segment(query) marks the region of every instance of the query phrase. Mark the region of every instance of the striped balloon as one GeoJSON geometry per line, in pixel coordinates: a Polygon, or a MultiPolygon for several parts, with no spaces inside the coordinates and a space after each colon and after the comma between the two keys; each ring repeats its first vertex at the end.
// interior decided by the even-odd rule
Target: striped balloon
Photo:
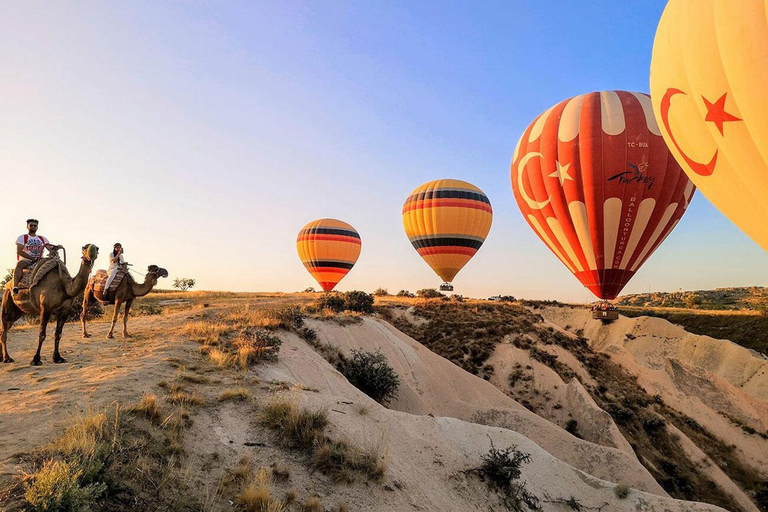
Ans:
{"type": "Polygon", "coordinates": [[[319,219],[309,223],[302,228],[297,237],[297,249],[302,262],[326,293],[332,291],[337,284],[352,268],[356,262],[361,252],[361,240],[357,231],[350,225],[342,221],[334,219],[319,219]]]}
{"type": "Polygon", "coordinates": [[[492,209],[489,199],[480,189],[465,181],[449,179],[441,179],[426,183],[415,189],[406,200],[402,212],[405,231],[412,245],[433,270],[446,282],[450,283],[482,245],[489,232],[492,221],[492,209]]]}
{"type": "Polygon", "coordinates": [[[518,206],[529,225],[549,248],[582,283],[601,299],[613,299],[674,228],[690,203],[695,188],[670,153],[663,139],[653,113],[650,97],[645,94],[620,91],[606,91],[586,94],[563,101],[544,112],[527,128],[516,147],[511,168],[512,187],[518,206]]]}

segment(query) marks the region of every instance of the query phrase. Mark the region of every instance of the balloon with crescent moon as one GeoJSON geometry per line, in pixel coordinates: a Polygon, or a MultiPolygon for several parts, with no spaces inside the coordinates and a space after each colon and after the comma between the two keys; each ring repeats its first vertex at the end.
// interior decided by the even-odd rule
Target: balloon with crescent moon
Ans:
{"type": "Polygon", "coordinates": [[[650,97],[646,94],[621,91],[604,91],[580,95],[557,104],[538,116],[522,135],[515,150],[511,167],[511,179],[514,196],[525,219],[537,235],[579,281],[601,299],[614,299],[637,271],[675,227],[690,203],[695,187],[669,153],[653,114],[650,97]]]}
{"type": "Polygon", "coordinates": [[[768,0],[669,0],[660,21],[653,46],[650,87],[654,110],[659,120],[662,134],[674,156],[693,182],[716,207],[764,249],[768,251],[768,92],[768,0]]]}
{"type": "Polygon", "coordinates": [[[427,263],[444,281],[444,289],[451,290],[450,284],[458,273],[468,262],[480,248],[488,235],[492,222],[492,208],[488,198],[481,189],[467,182],[453,179],[440,179],[425,183],[413,190],[403,205],[402,216],[405,231],[412,245],[427,263]]]}
{"type": "Polygon", "coordinates": [[[297,248],[300,259],[306,268],[326,293],[332,291],[338,283],[352,268],[356,262],[361,252],[361,238],[357,231],[349,224],[339,220],[326,218],[313,221],[305,225],[300,231],[297,238],[297,248]]]}

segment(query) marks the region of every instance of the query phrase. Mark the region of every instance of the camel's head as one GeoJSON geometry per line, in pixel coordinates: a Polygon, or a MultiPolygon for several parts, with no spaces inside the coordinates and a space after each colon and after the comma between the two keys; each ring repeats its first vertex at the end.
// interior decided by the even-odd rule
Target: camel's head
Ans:
{"type": "Polygon", "coordinates": [[[96,245],[91,244],[87,244],[82,247],[82,255],[83,259],[91,263],[93,263],[97,259],[98,255],[99,249],[96,245]]]}
{"type": "Polygon", "coordinates": [[[169,274],[167,270],[156,265],[149,265],[147,271],[147,275],[152,274],[158,277],[167,278],[169,274]]]}

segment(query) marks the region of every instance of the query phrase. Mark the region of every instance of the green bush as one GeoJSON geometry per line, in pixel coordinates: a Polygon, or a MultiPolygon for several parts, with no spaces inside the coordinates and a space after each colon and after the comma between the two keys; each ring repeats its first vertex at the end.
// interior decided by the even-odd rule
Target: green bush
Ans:
{"type": "Polygon", "coordinates": [[[397,294],[396,296],[399,297],[413,298],[415,295],[409,291],[405,290],[400,290],[397,294]]]}
{"type": "Polygon", "coordinates": [[[416,292],[416,296],[423,298],[439,298],[446,296],[435,289],[421,289],[416,292]]]}
{"type": "Polygon", "coordinates": [[[378,402],[383,404],[387,403],[396,396],[400,381],[399,377],[389,364],[385,356],[380,352],[367,352],[352,350],[352,357],[339,363],[338,369],[349,381],[353,385],[378,402]]]}
{"type": "Polygon", "coordinates": [[[527,490],[524,482],[517,482],[521,476],[521,465],[531,461],[530,454],[519,451],[514,445],[502,450],[497,450],[492,442],[490,452],[480,457],[482,462],[478,472],[481,478],[487,482],[489,486],[501,494],[504,503],[508,509],[518,512],[522,512],[524,504],[529,510],[540,510],[538,498],[527,490]]]}
{"type": "Polygon", "coordinates": [[[374,300],[373,296],[362,291],[355,290],[344,293],[344,309],[346,310],[364,313],[373,313],[373,308],[374,300]]]}
{"type": "Polygon", "coordinates": [[[616,497],[620,499],[624,499],[628,497],[630,490],[630,489],[627,485],[623,484],[618,484],[614,489],[614,493],[616,497]]]}
{"type": "Polygon", "coordinates": [[[315,302],[315,307],[319,310],[327,309],[338,313],[344,311],[345,307],[345,299],[341,296],[337,294],[326,293],[320,298],[315,302]]]}
{"type": "MultiPolygon", "coordinates": [[[[72,309],[70,311],[67,316],[67,322],[76,322],[80,320],[83,303],[83,292],[73,299],[72,309]]],[[[98,301],[94,300],[91,305],[86,315],[86,320],[93,320],[102,317],[104,314],[104,308],[98,301]]]]}
{"type": "Polygon", "coordinates": [[[375,290],[375,291],[371,294],[378,297],[385,296],[389,296],[389,294],[388,290],[380,287],[375,290]]]}
{"type": "Polygon", "coordinates": [[[106,485],[102,483],[86,485],[82,483],[83,470],[65,461],[51,459],[33,476],[25,495],[26,500],[36,512],[78,512],[90,510],[106,489],[106,485]]]}

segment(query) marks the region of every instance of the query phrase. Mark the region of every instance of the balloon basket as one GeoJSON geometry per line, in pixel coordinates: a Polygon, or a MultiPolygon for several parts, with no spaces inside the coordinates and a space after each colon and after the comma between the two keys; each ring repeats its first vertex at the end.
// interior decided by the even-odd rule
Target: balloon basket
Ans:
{"type": "Polygon", "coordinates": [[[454,288],[452,284],[446,282],[446,283],[441,284],[439,288],[440,291],[447,291],[451,292],[454,291],[454,288]]]}

